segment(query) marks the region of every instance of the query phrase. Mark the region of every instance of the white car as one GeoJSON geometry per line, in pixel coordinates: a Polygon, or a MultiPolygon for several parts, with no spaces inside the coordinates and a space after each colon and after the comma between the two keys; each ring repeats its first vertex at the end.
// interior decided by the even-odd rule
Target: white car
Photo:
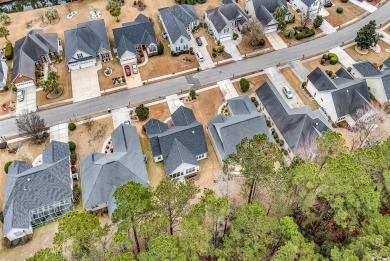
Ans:
{"type": "Polygon", "coordinates": [[[288,99],[292,99],[293,98],[293,94],[288,86],[283,86],[283,91],[285,95],[288,99]]]}
{"type": "Polygon", "coordinates": [[[24,100],[24,96],[25,92],[24,90],[18,90],[17,93],[17,99],[20,103],[21,102],[24,100]]]}
{"type": "Polygon", "coordinates": [[[204,61],[203,54],[202,56],[201,51],[200,53],[199,51],[195,53],[196,57],[199,62],[203,62],[204,61]]]}
{"type": "Polygon", "coordinates": [[[138,69],[136,64],[132,64],[132,67],[131,65],[133,73],[136,74],[138,73],[138,69]]]}

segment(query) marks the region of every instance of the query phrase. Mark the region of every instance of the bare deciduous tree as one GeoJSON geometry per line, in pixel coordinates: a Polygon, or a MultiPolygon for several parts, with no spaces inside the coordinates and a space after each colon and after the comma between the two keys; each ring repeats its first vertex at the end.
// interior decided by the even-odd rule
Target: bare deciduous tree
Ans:
{"type": "Polygon", "coordinates": [[[310,17],[310,8],[307,8],[307,12],[306,13],[301,15],[301,24],[303,28],[306,28],[308,21],[309,23],[310,17]]]}
{"type": "Polygon", "coordinates": [[[37,144],[39,144],[43,142],[44,141],[44,137],[43,132],[45,131],[46,127],[44,119],[43,119],[35,112],[29,112],[25,109],[21,114],[17,116],[16,121],[19,133],[24,134],[26,134],[32,136],[37,144]]]}
{"type": "Polygon", "coordinates": [[[85,119],[85,123],[84,123],[89,134],[90,133],[92,132],[93,125],[94,127],[94,122],[92,118],[90,117],[92,116],[86,116],[85,119]]]}
{"type": "Polygon", "coordinates": [[[357,139],[354,140],[353,148],[362,148],[374,129],[378,119],[378,114],[376,113],[371,113],[366,109],[358,109],[356,113],[357,120],[355,125],[353,126],[352,130],[356,132],[357,132],[357,139]]]}
{"type": "Polygon", "coordinates": [[[312,139],[309,141],[297,148],[294,154],[302,159],[307,162],[313,162],[315,159],[318,153],[317,150],[317,143],[315,139],[312,139]]]}
{"type": "Polygon", "coordinates": [[[258,19],[254,18],[250,18],[248,21],[248,29],[250,30],[251,34],[251,35],[256,42],[257,45],[261,39],[262,41],[264,34],[264,27],[258,19]]]}

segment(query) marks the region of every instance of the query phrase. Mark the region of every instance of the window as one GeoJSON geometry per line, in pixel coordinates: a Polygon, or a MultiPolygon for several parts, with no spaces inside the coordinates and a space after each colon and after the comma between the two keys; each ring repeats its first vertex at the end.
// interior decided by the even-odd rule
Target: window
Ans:
{"type": "Polygon", "coordinates": [[[18,231],[13,234],[17,237],[19,237],[23,235],[23,232],[22,231],[18,231]]]}
{"type": "Polygon", "coordinates": [[[184,49],[183,47],[184,50],[188,49],[188,45],[184,45],[184,49]]]}
{"type": "Polygon", "coordinates": [[[176,49],[176,51],[180,51],[180,46],[177,46],[176,49]]]}
{"type": "Polygon", "coordinates": [[[162,156],[161,155],[157,157],[157,160],[161,160],[162,158],[162,156]]]}
{"type": "Polygon", "coordinates": [[[180,41],[180,43],[183,43],[183,38],[181,38],[180,41]]]}
{"type": "Polygon", "coordinates": [[[101,56],[103,60],[111,59],[110,58],[110,54],[108,53],[102,53],[101,56]]]}
{"type": "Polygon", "coordinates": [[[79,54],[78,52],[77,57],[79,59],[83,58],[83,56],[80,52],[79,54]]]}
{"type": "Polygon", "coordinates": [[[225,28],[223,32],[225,33],[229,32],[229,28],[225,28]]]}
{"type": "Polygon", "coordinates": [[[149,48],[150,52],[156,52],[156,46],[155,45],[151,45],[149,48]]]}

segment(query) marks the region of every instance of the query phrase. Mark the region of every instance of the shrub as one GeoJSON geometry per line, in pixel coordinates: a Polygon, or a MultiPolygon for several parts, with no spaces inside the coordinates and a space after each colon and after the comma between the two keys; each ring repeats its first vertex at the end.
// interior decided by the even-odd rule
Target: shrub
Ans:
{"type": "Polygon", "coordinates": [[[241,78],[239,84],[240,82],[240,88],[242,92],[245,92],[249,90],[250,86],[250,84],[248,80],[244,78],[241,78]]]}
{"type": "MultiPolygon", "coordinates": [[[[71,159],[70,161],[71,165],[75,165],[76,164],[76,160],[75,159],[71,159]]],[[[72,155],[72,154],[71,153],[71,155],[72,155]]]]}
{"type": "Polygon", "coordinates": [[[285,149],[283,149],[283,154],[287,156],[288,155],[288,151],[285,149]]]}
{"type": "Polygon", "coordinates": [[[17,92],[17,88],[15,87],[13,87],[12,90],[13,92],[17,92]]]}
{"type": "Polygon", "coordinates": [[[275,139],[279,138],[278,137],[278,134],[279,133],[275,132],[272,134],[275,139]]]}
{"type": "MultiPolygon", "coordinates": [[[[70,153],[70,159],[75,160],[77,160],[77,154],[76,153],[72,153],[71,155],[70,153]]],[[[73,165],[74,165],[74,164],[73,163],[73,165]]]]}
{"type": "Polygon", "coordinates": [[[323,54],[322,59],[328,60],[328,54],[323,54]]]}
{"type": "Polygon", "coordinates": [[[342,14],[343,12],[343,8],[342,7],[338,7],[336,10],[336,11],[338,14],[342,14]]]}
{"type": "Polygon", "coordinates": [[[137,4],[136,0],[135,2],[134,0],[133,5],[136,6],[137,4]]]}
{"type": "Polygon", "coordinates": [[[75,166],[71,166],[71,172],[74,173],[77,171],[76,167],[75,166]]]}
{"type": "Polygon", "coordinates": [[[259,102],[256,100],[254,103],[255,107],[258,107],[259,106],[259,102]]]}
{"type": "Polygon", "coordinates": [[[216,48],[214,46],[212,49],[212,52],[216,52],[216,48]]]}
{"type": "Polygon", "coordinates": [[[296,12],[299,13],[302,11],[300,9],[296,9],[296,12]]]}
{"type": "Polygon", "coordinates": [[[266,123],[267,127],[271,127],[271,121],[267,119],[266,118],[266,123]]]}
{"type": "Polygon", "coordinates": [[[321,59],[320,63],[321,65],[325,64],[326,60],[325,59],[321,59]]]}
{"type": "Polygon", "coordinates": [[[6,84],[3,88],[4,91],[8,91],[9,89],[9,88],[6,84]]]}
{"type": "Polygon", "coordinates": [[[171,51],[171,56],[176,56],[176,53],[173,51],[171,51]]]}
{"type": "Polygon", "coordinates": [[[7,60],[12,60],[13,56],[13,47],[11,43],[9,42],[8,41],[5,48],[5,52],[4,55],[7,60]]]}
{"type": "Polygon", "coordinates": [[[213,52],[212,55],[214,58],[217,57],[217,53],[215,52],[213,52]]]}
{"type": "Polygon", "coordinates": [[[282,146],[284,145],[284,140],[282,139],[279,140],[279,145],[282,146]]]}
{"type": "Polygon", "coordinates": [[[2,211],[0,213],[0,219],[1,223],[4,223],[4,215],[2,211]]]}
{"type": "Polygon", "coordinates": [[[162,55],[164,52],[164,46],[160,40],[157,46],[158,55],[162,55]]]}
{"type": "Polygon", "coordinates": [[[190,95],[191,99],[195,100],[193,99],[196,99],[197,96],[196,91],[195,89],[191,89],[189,93],[189,97],[190,95]]]}
{"type": "Polygon", "coordinates": [[[330,64],[334,65],[338,63],[338,57],[336,56],[337,57],[332,57],[330,60],[330,64]]]}
{"type": "Polygon", "coordinates": [[[69,123],[68,128],[70,131],[74,131],[77,127],[75,123],[69,123]]]}
{"type": "Polygon", "coordinates": [[[349,72],[351,72],[352,68],[353,67],[348,67],[347,70],[349,72]]]}
{"type": "Polygon", "coordinates": [[[148,118],[149,112],[149,108],[146,107],[142,104],[137,107],[136,106],[135,112],[139,118],[140,120],[144,120],[148,118]]]}
{"type": "Polygon", "coordinates": [[[302,87],[306,87],[307,86],[307,82],[302,82],[302,87]]]}
{"type": "Polygon", "coordinates": [[[239,36],[237,33],[233,33],[233,40],[237,40],[239,36]]]}
{"type": "Polygon", "coordinates": [[[251,101],[253,102],[257,100],[256,99],[255,97],[251,97],[251,101]]]}
{"type": "Polygon", "coordinates": [[[68,142],[70,151],[74,151],[76,148],[76,144],[72,141],[70,141],[68,142]]]}
{"type": "MultiPolygon", "coordinates": [[[[350,0],[341,0],[342,3],[346,3],[350,0]]],[[[368,1],[370,0],[366,0],[368,1]]]]}
{"type": "Polygon", "coordinates": [[[9,167],[12,163],[12,161],[9,161],[5,163],[4,168],[5,173],[8,174],[8,171],[9,167]]]}
{"type": "Polygon", "coordinates": [[[260,39],[258,43],[260,47],[264,46],[265,44],[265,40],[264,39],[260,39]]]}

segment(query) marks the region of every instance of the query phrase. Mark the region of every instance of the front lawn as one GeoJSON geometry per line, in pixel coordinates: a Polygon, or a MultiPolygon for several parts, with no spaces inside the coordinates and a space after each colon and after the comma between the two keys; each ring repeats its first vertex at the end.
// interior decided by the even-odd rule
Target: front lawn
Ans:
{"type": "Polygon", "coordinates": [[[378,43],[381,47],[381,53],[378,54],[374,52],[374,51],[370,49],[368,53],[369,54],[360,54],[355,51],[355,45],[352,46],[348,48],[344,49],[356,62],[367,60],[376,65],[379,66],[388,58],[390,57],[390,53],[385,52],[385,49],[390,49],[390,44],[387,43],[383,41],[379,41],[379,43],[378,43]]]}
{"type": "Polygon", "coordinates": [[[341,3],[340,0],[333,1],[334,5],[331,7],[325,9],[329,12],[329,16],[324,17],[326,21],[328,21],[332,26],[337,27],[357,17],[365,12],[365,10],[358,6],[350,2],[346,3],[341,3]],[[339,7],[343,8],[343,12],[339,15],[336,11],[338,7],[339,7]]]}

